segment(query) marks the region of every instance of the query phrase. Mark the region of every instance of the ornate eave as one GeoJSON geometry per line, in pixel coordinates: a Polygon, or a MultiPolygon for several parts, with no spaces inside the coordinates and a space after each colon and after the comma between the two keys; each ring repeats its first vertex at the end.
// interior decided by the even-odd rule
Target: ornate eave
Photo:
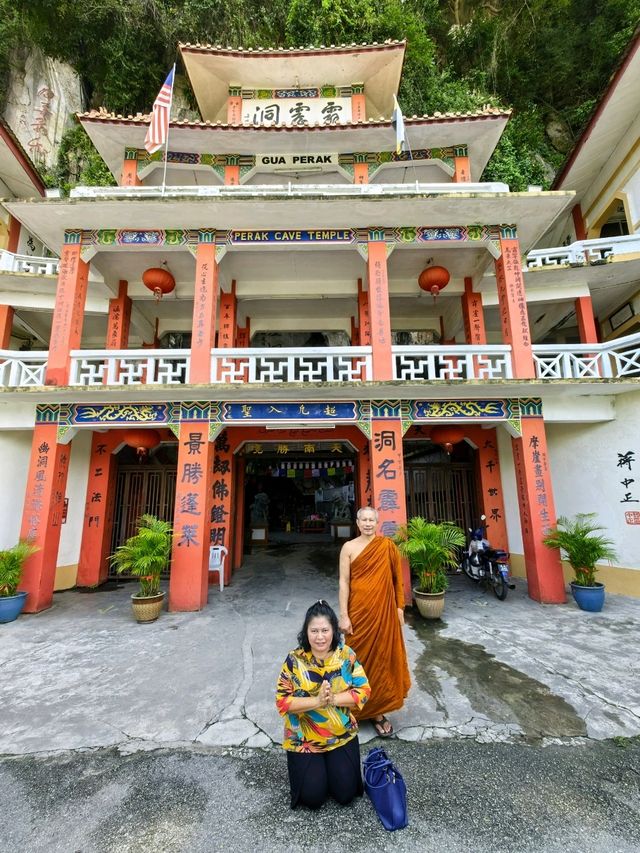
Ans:
{"type": "Polygon", "coordinates": [[[383,43],[291,48],[246,49],[196,44],[179,44],[179,50],[203,117],[212,121],[226,118],[226,106],[230,86],[249,88],[286,88],[294,86],[348,86],[355,83],[363,84],[369,115],[390,115],[393,108],[393,96],[398,91],[406,45],[406,41],[388,41],[383,43]]]}

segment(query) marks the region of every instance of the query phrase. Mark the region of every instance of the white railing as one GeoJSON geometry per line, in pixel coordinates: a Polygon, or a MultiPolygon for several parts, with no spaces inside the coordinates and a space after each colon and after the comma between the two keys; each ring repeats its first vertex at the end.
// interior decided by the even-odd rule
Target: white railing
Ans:
{"type": "Polygon", "coordinates": [[[640,377],[640,333],[620,338],[603,344],[534,345],[532,348],[537,378],[542,379],[623,378],[640,377]]]}
{"type": "Polygon", "coordinates": [[[270,348],[250,349],[222,349],[212,350],[212,382],[244,383],[335,382],[367,380],[372,379],[372,364],[371,347],[338,347],[329,349],[321,348],[301,348],[279,349],[270,348]]]}
{"type": "Polygon", "coordinates": [[[27,273],[42,275],[57,275],[59,263],[59,259],[51,257],[40,257],[14,253],[3,250],[0,253],[0,271],[27,273]]]}
{"type": "Polygon", "coordinates": [[[0,350],[0,387],[36,387],[44,385],[44,376],[49,352],[41,352],[23,353],[14,351],[0,350]]]}
{"type": "Polygon", "coordinates": [[[204,197],[208,198],[267,197],[337,197],[434,195],[439,194],[492,194],[509,192],[508,185],[500,182],[478,183],[423,183],[417,182],[401,184],[299,184],[283,181],[280,185],[261,185],[255,184],[196,186],[145,186],[109,187],[77,186],[70,191],[70,197],[91,199],[145,197],[155,198],[204,197]]]}
{"type": "Polygon", "coordinates": [[[528,253],[526,260],[526,269],[565,266],[583,266],[589,264],[602,264],[614,259],[616,255],[640,254],[640,234],[608,238],[602,238],[578,241],[566,246],[535,250],[528,253]]]}
{"type": "MultiPolygon", "coordinates": [[[[211,382],[237,384],[328,383],[372,381],[372,347],[346,347],[341,348],[249,349],[215,349],[211,351],[211,382]]],[[[144,350],[114,350],[72,351],[69,385],[83,387],[189,384],[190,350],[144,350]]],[[[393,346],[394,379],[408,382],[425,381],[480,381],[513,379],[511,348],[505,345],[480,346],[462,345],[441,346],[393,346]]],[[[640,333],[601,344],[533,345],[532,350],[537,379],[547,380],[629,378],[640,378],[640,333]]],[[[0,350],[0,388],[43,387],[48,356],[47,352],[21,352],[0,350]]]]}
{"type": "Polygon", "coordinates": [[[70,385],[75,386],[93,387],[103,385],[168,385],[188,383],[190,351],[185,349],[179,350],[143,350],[73,351],[71,355],[70,385]]]}
{"type": "Polygon", "coordinates": [[[394,379],[410,381],[424,380],[433,381],[512,379],[511,347],[506,345],[483,346],[461,345],[448,345],[446,346],[396,346],[392,348],[394,359],[394,379]]]}

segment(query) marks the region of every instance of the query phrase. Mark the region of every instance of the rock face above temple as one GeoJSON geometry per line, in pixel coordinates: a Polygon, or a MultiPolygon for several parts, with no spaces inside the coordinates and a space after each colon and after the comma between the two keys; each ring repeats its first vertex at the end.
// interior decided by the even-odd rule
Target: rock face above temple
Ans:
{"type": "Polygon", "coordinates": [[[4,110],[4,118],[33,162],[40,167],[50,168],[56,165],[59,144],[65,131],[71,124],[73,114],[84,109],[83,96],[80,79],[70,66],[45,56],[37,48],[15,53],[12,57],[4,110]]]}

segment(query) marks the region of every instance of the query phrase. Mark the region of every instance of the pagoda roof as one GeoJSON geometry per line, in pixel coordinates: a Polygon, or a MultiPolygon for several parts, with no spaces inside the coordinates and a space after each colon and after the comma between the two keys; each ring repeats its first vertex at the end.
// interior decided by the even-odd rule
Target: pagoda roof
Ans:
{"type": "MultiPolygon", "coordinates": [[[[171,121],[169,150],[196,153],[223,153],[252,154],[328,152],[344,153],[391,150],[395,145],[395,132],[388,117],[354,123],[300,127],[284,126],[259,127],[203,121],[171,121]]],[[[436,113],[430,116],[405,117],[406,136],[412,150],[467,145],[471,164],[472,180],[478,180],[496,146],[510,115],[510,111],[489,107],[479,111],[468,113],[436,113]]],[[[150,115],[125,116],[93,111],[76,116],[113,174],[118,178],[122,167],[125,148],[143,148],[150,115]]]]}
{"type": "Polygon", "coordinates": [[[44,183],[36,168],[8,124],[0,117],[0,179],[16,198],[29,198],[36,194],[44,197],[46,191],[44,183]]]}
{"type": "Polygon", "coordinates": [[[390,40],[383,43],[291,48],[268,48],[246,49],[197,44],[179,44],[179,50],[204,120],[215,121],[226,117],[227,102],[230,85],[249,89],[292,88],[329,85],[334,86],[349,86],[356,83],[363,83],[368,114],[391,115],[393,108],[393,97],[398,91],[407,42],[390,40]]]}
{"type": "MultiPolygon", "coordinates": [[[[553,182],[553,189],[571,189],[577,192],[577,200],[586,195],[593,196],[594,186],[601,187],[601,179],[609,175],[626,157],[628,151],[619,150],[618,146],[640,115],[640,26],[636,31],[585,127],[577,143],[570,153],[553,182]]],[[[629,136],[628,149],[637,144],[637,133],[629,136]]]]}

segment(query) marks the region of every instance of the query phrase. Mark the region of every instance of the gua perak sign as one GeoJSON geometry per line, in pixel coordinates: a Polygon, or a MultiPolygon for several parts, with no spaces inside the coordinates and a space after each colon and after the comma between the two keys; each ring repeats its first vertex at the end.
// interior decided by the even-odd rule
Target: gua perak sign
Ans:
{"type": "Polygon", "coordinates": [[[264,167],[266,169],[299,169],[312,168],[316,171],[318,167],[333,167],[338,166],[339,161],[339,157],[337,153],[302,153],[298,154],[268,154],[258,155],[256,159],[256,166],[264,167]]]}
{"type": "Polygon", "coordinates": [[[335,125],[352,122],[351,98],[334,97],[336,98],[284,98],[267,100],[263,99],[242,99],[242,118],[243,124],[259,127],[282,125],[294,127],[300,127],[316,125],[335,125]]]}

